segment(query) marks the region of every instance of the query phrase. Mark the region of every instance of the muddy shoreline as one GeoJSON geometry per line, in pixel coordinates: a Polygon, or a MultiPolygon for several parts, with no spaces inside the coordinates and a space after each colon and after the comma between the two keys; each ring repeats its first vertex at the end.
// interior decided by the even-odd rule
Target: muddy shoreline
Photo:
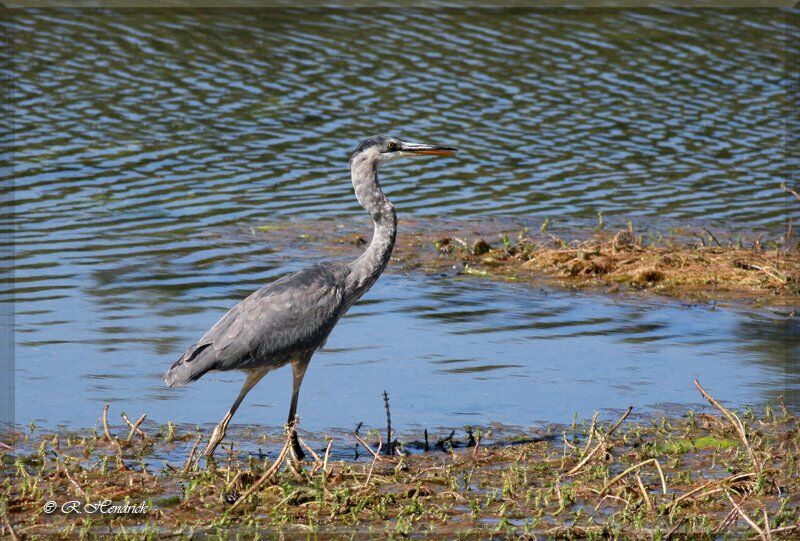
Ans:
{"type": "Polygon", "coordinates": [[[298,462],[287,454],[286,438],[277,437],[267,453],[243,452],[235,442],[211,464],[199,457],[203,436],[194,430],[177,429],[171,424],[154,428],[129,419],[124,426],[102,424],[91,431],[51,433],[31,427],[5,436],[0,451],[4,471],[0,501],[4,536],[17,539],[103,537],[111,533],[140,540],[191,534],[206,537],[277,535],[287,538],[334,538],[345,535],[361,538],[461,536],[466,538],[603,537],[650,538],[687,537],[750,537],[793,538],[800,526],[799,419],[780,402],[736,413],[705,394],[712,407],[680,417],[637,418],[629,410],[610,423],[588,418],[546,433],[494,434],[490,427],[470,429],[468,438],[448,436],[431,439],[425,451],[422,441],[393,446],[394,456],[387,456],[388,440],[380,431],[335,436],[308,444],[308,459],[298,462]],[[75,513],[47,507],[49,500],[60,506],[69,501],[85,510],[103,501],[116,513],[75,513]],[[334,458],[333,448],[350,448],[358,446],[364,458],[358,461],[334,458]]]}
{"type": "MultiPolygon", "coordinates": [[[[670,227],[663,230],[637,231],[630,222],[625,228],[607,228],[601,224],[568,229],[555,227],[546,220],[536,228],[509,220],[460,221],[462,220],[400,220],[397,243],[387,272],[420,272],[434,275],[441,274],[611,294],[659,295],[690,303],[714,303],[800,308],[800,246],[785,235],[746,235],[716,232],[704,227],[670,227]]],[[[325,220],[316,222],[293,222],[260,226],[251,230],[257,241],[275,244],[279,250],[288,247],[318,251],[328,258],[355,257],[369,241],[371,234],[356,222],[340,223],[325,220]]]]}
{"type": "MultiPolygon", "coordinates": [[[[398,436],[391,446],[384,429],[332,434],[305,433],[309,458],[299,463],[287,456],[281,431],[249,426],[231,434],[212,465],[199,456],[209,430],[129,419],[82,430],[42,430],[32,425],[0,437],[3,474],[0,495],[0,535],[13,539],[100,538],[115,534],[123,538],[148,539],[192,535],[204,538],[271,536],[293,539],[355,537],[567,538],[614,537],[641,539],[744,537],[780,539],[796,537],[800,523],[800,419],[781,402],[733,412],[709,398],[711,405],[702,411],[663,416],[634,410],[610,420],[599,416],[541,430],[483,426],[398,436]],[[108,501],[116,510],[139,506],[137,512],[83,513],[48,511],[49,501],[89,506],[108,501]]],[[[671,297],[687,302],[747,303],[757,306],[798,306],[797,276],[800,263],[797,246],[768,239],[735,238],[708,231],[672,230],[667,234],[639,233],[633,228],[558,231],[544,226],[533,231],[502,220],[474,222],[402,221],[390,271],[493,280],[607,293],[671,297]]],[[[291,222],[250,230],[255,242],[309,250],[312,259],[349,258],[360,252],[368,241],[359,222],[337,226],[332,222],[291,222]]]]}

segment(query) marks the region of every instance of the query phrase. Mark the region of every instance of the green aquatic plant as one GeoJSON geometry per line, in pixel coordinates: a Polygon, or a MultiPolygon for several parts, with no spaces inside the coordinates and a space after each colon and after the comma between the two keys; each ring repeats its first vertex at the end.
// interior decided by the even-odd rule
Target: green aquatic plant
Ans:
{"type": "MultiPolygon", "coordinates": [[[[13,527],[27,534],[33,524],[38,535],[92,535],[112,531],[119,539],[158,530],[159,535],[194,535],[206,537],[302,536],[335,532],[370,532],[375,537],[389,537],[411,532],[451,538],[485,536],[501,531],[503,536],[572,537],[588,538],[614,534],[624,538],[660,538],[678,524],[673,536],[713,535],[732,510],[727,493],[740,502],[762,530],[768,521],[776,538],[794,529],[798,503],[788,496],[797,492],[797,417],[788,412],[779,419],[765,406],[763,419],[743,417],[745,438],[725,415],[692,414],[681,418],[660,418],[625,423],[627,413],[614,424],[578,419],[552,433],[562,437],[533,441],[522,434],[505,435],[476,426],[466,427],[472,438],[452,436],[449,449],[398,457],[371,455],[357,463],[321,455],[298,463],[289,458],[267,459],[236,449],[212,468],[200,468],[188,461],[169,464],[155,473],[158,453],[172,447],[164,429],[152,438],[135,438],[128,447],[100,438],[87,460],[81,447],[90,440],[77,434],[43,435],[12,461],[4,460],[6,471],[0,501],[13,527]],[[153,512],[144,517],[93,517],[89,531],[82,517],[42,514],[44,500],[76,499],[111,498],[118,502],[150,502],[153,512]],[[78,497],[77,484],[86,495],[78,497]]],[[[742,520],[725,524],[724,535],[741,538],[753,528],[742,520]]],[[[197,434],[176,430],[175,439],[190,442],[197,434]]],[[[335,447],[350,445],[336,438],[322,441],[335,447]]],[[[252,440],[261,445],[262,433],[250,433],[252,440]]],[[[379,437],[378,432],[369,432],[368,441],[379,437]]]]}

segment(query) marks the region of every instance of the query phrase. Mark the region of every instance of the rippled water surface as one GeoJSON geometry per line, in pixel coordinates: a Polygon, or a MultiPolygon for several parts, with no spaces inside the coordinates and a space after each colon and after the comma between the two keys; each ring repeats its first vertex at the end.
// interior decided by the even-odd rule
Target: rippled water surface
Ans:
{"type": "MultiPolygon", "coordinates": [[[[250,228],[288,219],[362,219],[346,171],[349,153],[362,138],[377,132],[460,147],[457,159],[392,164],[382,173],[387,192],[403,215],[470,219],[499,214],[552,219],[556,224],[582,224],[602,211],[607,219],[651,224],[698,222],[731,231],[779,231],[786,216],[785,201],[776,187],[786,176],[782,138],[784,19],[777,11],[473,11],[392,10],[50,11],[19,13],[15,19],[15,179],[17,420],[84,426],[94,422],[104,401],[120,402],[132,414],[146,410],[151,418],[197,423],[217,421],[237,391],[238,374],[210,375],[187,389],[165,389],[159,376],[170,363],[233,303],[268,281],[317,257],[264,242],[250,228]]],[[[381,422],[381,390],[391,392],[397,425],[453,425],[478,422],[568,421],[574,411],[698,402],[690,380],[699,375],[722,398],[739,405],[763,400],[799,383],[785,365],[798,352],[796,320],[778,313],[692,308],[453,279],[389,274],[345,317],[311,367],[300,399],[305,429],[348,426],[356,420],[381,422]]],[[[291,385],[285,369],[265,379],[237,417],[241,422],[282,423],[291,385]]]]}

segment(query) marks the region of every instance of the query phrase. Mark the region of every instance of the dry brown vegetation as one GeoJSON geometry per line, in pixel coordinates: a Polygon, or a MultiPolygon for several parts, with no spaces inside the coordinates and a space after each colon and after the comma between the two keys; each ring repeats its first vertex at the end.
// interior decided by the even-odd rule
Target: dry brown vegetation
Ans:
{"type": "MultiPolygon", "coordinates": [[[[601,222],[596,228],[555,232],[546,220],[536,232],[504,220],[460,221],[429,221],[417,219],[401,221],[390,272],[416,270],[429,273],[457,272],[469,276],[570,288],[595,289],[605,292],[647,292],[694,302],[738,301],[767,305],[784,304],[794,306],[800,305],[800,244],[794,242],[792,229],[778,239],[765,239],[763,235],[748,237],[716,234],[704,227],[672,228],[665,232],[638,233],[631,227],[611,232],[604,230],[601,222]]],[[[370,237],[326,223],[293,223],[266,227],[262,230],[269,241],[276,241],[312,249],[319,249],[335,257],[354,257],[370,237]]]]}
{"type": "Polygon", "coordinates": [[[35,430],[12,435],[2,447],[4,473],[0,505],[6,539],[118,537],[151,539],[188,535],[205,537],[360,538],[414,537],[479,538],[581,538],[618,537],[642,539],[742,537],[768,540],[795,537],[798,533],[800,433],[798,418],[782,405],[765,407],[758,415],[752,410],[736,413],[719,404],[697,384],[716,414],[692,413],[680,419],[629,420],[630,409],[613,423],[598,422],[598,417],[551,432],[548,436],[520,434],[512,439],[494,439],[491,430],[475,430],[465,445],[452,436],[441,439],[427,452],[404,453],[400,444],[398,456],[385,456],[379,433],[365,434],[360,443],[368,461],[333,460],[331,450],[355,444],[352,435],[309,449],[310,460],[292,461],[286,445],[272,448],[271,458],[235,451],[205,468],[195,452],[200,439],[196,432],[178,433],[171,424],[150,435],[134,423],[84,434],[38,435],[35,430]],[[140,515],[43,513],[46,500],[92,502],[108,498],[116,503],[150,502],[149,511],[140,515]],[[184,461],[155,465],[161,452],[180,444],[191,450],[184,461]]]}
{"type": "Polygon", "coordinates": [[[674,231],[668,236],[657,235],[639,236],[630,228],[611,233],[598,229],[586,237],[569,240],[548,232],[545,226],[536,235],[525,229],[516,233],[500,232],[495,229],[466,228],[414,230],[406,233],[395,252],[395,258],[402,268],[438,272],[457,266],[466,275],[572,288],[596,288],[606,292],[629,291],[644,291],[694,301],[745,301],[757,304],[800,304],[800,250],[793,244],[769,242],[762,243],[760,237],[746,242],[741,238],[721,242],[709,231],[674,231]]]}
{"type": "Polygon", "coordinates": [[[560,280],[564,285],[644,289],[666,295],[706,300],[745,298],[780,301],[800,295],[800,258],[797,251],[737,246],[683,244],[646,245],[630,230],[621,230],[613,236],[598,234],[591,240],[567,242],[555,237],[540,243],[522,235],[515,243],[505,239],[493,247],[481,238],[469,245],[459,244],[449,237],[438,240],[435,245],[441,252],[466,264],[468,273],[520,278],[520,274],[544,275],[560,280]]]}

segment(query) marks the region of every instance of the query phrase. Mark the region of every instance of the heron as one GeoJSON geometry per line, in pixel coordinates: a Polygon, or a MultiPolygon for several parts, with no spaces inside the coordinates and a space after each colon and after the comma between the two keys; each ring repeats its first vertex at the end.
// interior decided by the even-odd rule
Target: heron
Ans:
{"type": "MultiPolygon", "coordinates": [[[[353,188],[359,204],[369,213],[373,223],[373,236],[365,251],[353,262],[330,262],[317,264],[284,276],[257,290],[234,306],[174,363],[163,378],[168,387],[181,386],[197,380],[208,372],[238,370],[247,374],[241,390],[222,420],[217,424],[205,450],[205,456],[212,460],[214,451],[225,436],[228,424],[247,394],[269,371],[291,364],[293,385],[288,420],[290,428],[295,424],[300,387],[313,354],[323,346],[336,324],[349,308],[371,288],[389,263],[396,237],[397,223],[395,208],[382,191],[378,178],[378,166],[401,157],[425,155],[451,156],[457,148],[408,142],[396,138],[377,135],[362,141],[352,154],[349,163],[353,188]]],[[[306,456],[299,445],[296,430],[292,428],[290,434],[292,454],[299,460],[306,456]]]]}

